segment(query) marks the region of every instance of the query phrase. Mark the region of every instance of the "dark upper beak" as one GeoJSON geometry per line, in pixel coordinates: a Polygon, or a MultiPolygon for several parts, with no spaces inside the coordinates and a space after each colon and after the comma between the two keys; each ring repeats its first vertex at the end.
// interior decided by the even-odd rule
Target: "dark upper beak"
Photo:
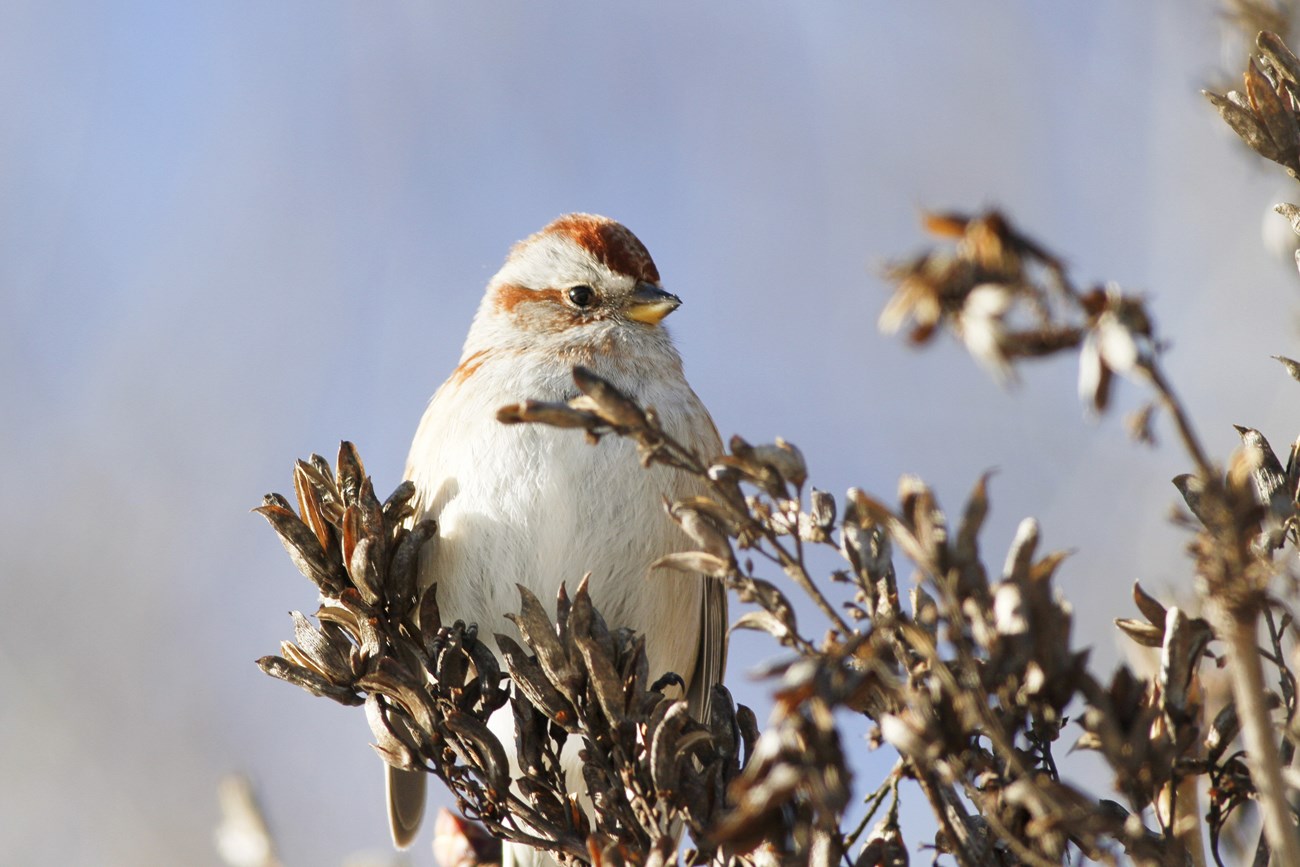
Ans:
{"type": "Polygon", "coordinates": [[[681,300],[676,296],[648,283],[640,283],[627,298],[624,314],[627,318],[648,324],[655,325],[681,305],[681,300]]]}

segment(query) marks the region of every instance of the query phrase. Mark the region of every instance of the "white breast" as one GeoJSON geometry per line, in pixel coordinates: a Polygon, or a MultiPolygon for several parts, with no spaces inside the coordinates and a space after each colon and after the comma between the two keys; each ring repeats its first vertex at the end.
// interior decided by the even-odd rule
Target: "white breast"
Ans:
{"type": "MultiPolygon", "coordinates": [[[[408,476],[415,483],[421,516],[439,520],[439,538],[427,548],[421,571],[422,587],[436,580],[442,620],[474,622],[490,648],[493,634],[519,635],[504,615],[519,610],[518,583],[528,587],[550,610],[562,581],[571,592],[589,571],[594,602],[612,628],[627,626],[647,635],[652,677],[671,670],[689,680],[698,650],[702,579],[662,570],[647,575],[648,565],[664,554],[689,548],[689,540],[664,513],[662,503],[692,493],[693,482],[667,467],[642,468],[631,443],[611,435],[593,447],[580,432],[533,425],[504,426],[495,420],[498,407],[525,399],[561,400],[575,393],[566,365],[527,365],[517,356],[488,357],[465,381],[450,380],[434,397],[423,419],[408,462],[408,476]]],[[[618,382],[671,421],[675,417],[703,420],[707,437],[716,437],[706,413],[681,377],[673,381],[618,382]]],[[[680,433],[692,441],[702,436],[691,430],[680,433]]]]}

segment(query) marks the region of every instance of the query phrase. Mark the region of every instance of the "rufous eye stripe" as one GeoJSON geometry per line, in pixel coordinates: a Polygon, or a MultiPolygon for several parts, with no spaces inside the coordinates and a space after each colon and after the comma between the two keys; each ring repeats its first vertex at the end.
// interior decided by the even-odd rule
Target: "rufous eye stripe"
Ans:
{"type": "Polygon", "coordinates": [[[563,299],[560,289],[534,289],[512,284],[497,286],[494,292],[494,304],[497,310],[506,313],[513,312],[519,304],[546,301],[556,303],[562,303],[563,299]]]}

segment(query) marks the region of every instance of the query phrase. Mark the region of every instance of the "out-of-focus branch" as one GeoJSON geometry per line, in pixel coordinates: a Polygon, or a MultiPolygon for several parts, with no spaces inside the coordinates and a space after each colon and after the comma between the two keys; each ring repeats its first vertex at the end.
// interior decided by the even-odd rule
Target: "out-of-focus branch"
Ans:
{"type": "MultiPolygon", "coordinates": [[[[1232,718],[1247,741],[1245,759],[1266,817],[1265,832],[1274,850],[1288,863],[1300,842],[1281,781],[1280,733],[1264,700],[1263,653],[1256,645],[1258,621],[1275,568],[1271,557],[1295,539],[1300,491],[1300,461],[1297,448],[1284,468],[1259,432],[1242,427],[1243,446],[1225,478],[1213,465],[1158,361],[1162,344],[1142,299],[1113,285],[1084,292],[1075,290],[1059,259],[1015,229],[998,213],[974,216],[948,215],[927,217],[927,226],[938,235],[957,239],[954,251],[931,251],[888,272],[897,289],[881,320],[882,329],[895,330],[910,319],[913,342],[926,343],[940,330],[948,329],[1004,381],[1014,379],[1016,365],[1029,358],[1066,351],[1080,352],[1080,395],[1094,412],[1106,411],[1115,374],[1146,382],[1172,420],[1196,473],[1175,480],[1201,525],[1196,544],[1197,570],[1206,607],[1213,613],[1219,637],[1227,643],[1235,701],[1232,718]]],[[[1289,112],[1294,113],[1299,65],[1278,39],[1263,35],[1260,44],[1270,62],[1253,66],[1246,77],[1261,131],[1272,123],[1274,144],[1294,122],[1282,123],[1265,85],[1285,89],[1289,112]]],[[[1120,625],[1139,642],[1159,646],[1186,645],[1176,625],[1185,621],[1138,591],[1138,601],[1151,625],[1121,620],[1120,625]]],[[[1187,678],[1195,679],[1195,664],[1182,663],[1160,684],[1164,726],[1180,727],[1191,721],[1187,678]]],[[[1200,831],[1188,827],[1189,813],[1174,806],[1187,776],[1162,784],[1162,801],[1182,817],[1169,816],[1167,830],[1192,843],[1191,858],[1198,859],[1200,831]]],[[[1232,797],[1210,805],[1217,822],[1226,821],[1237,803],[1232,797]]],[[[1285,685],[1292,683],[1276,633],[1273,660],[1285,685]]],[[[1224,731],[1213,732],[1220,756],[1224,731]]],[[[1240,106],[1224,114],[1240,121],[1240,106]]],[[[1145,431],[1151,420],[1147,410],[1139,427],[1145,431]]]]}

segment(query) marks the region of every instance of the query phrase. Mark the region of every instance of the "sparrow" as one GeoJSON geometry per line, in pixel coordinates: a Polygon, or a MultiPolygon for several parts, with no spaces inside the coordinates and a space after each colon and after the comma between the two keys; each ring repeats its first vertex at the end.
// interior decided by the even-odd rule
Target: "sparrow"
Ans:
{"type": "MultiPolygon", "coordinates": [[[[649,568],[662,555],[693,549],[691,541],[666,513],[664,503],[704,493],[703,483],[676,469],[659,465],[643,468],[630,441],[608,436],[594,446],[572,432],[539,425],[504,425],[497,420],[497,409],[523,400],[564,401],[577,396],[572,369],[584,365],[657,414],[668,433],[707,459],[722,453],[721,441],[709,413],[686,380],[681,359],[662,323],[682,302],[664,289],[651,255],[633,233],[613,219],[581,213],[564,215],[513,247],[501,269],[490,280],[470,328],[458,366],[432,398],[419,425],[407,460],[406,477],[416,485],[414,520],[436,519],[438,537],[421,552],[419,589],[435,584],[442,620],[478,624],[479,635],[519,634],[506,615],[519,609],[518,582],[542,600],[554,599],[563,583],[572,588],[588,573],[591,598],[612,629],[626,626],[645,636],[651,675],[673,672],[682,677],[692,712],[703,714],[711,686],[720,681],[725,664],[727,619],[725,588],[718,580],[649,568]]],[[[386,768],[390,830],[398,848],[413,843],[424,811],[426,774],[386,768]]],[[[536,862],[538,853],[526,847],[507,846],[506,861],[536,862]]],[[[514,731],[508,706],[491,721],[500,736],[514,731]]]]}

